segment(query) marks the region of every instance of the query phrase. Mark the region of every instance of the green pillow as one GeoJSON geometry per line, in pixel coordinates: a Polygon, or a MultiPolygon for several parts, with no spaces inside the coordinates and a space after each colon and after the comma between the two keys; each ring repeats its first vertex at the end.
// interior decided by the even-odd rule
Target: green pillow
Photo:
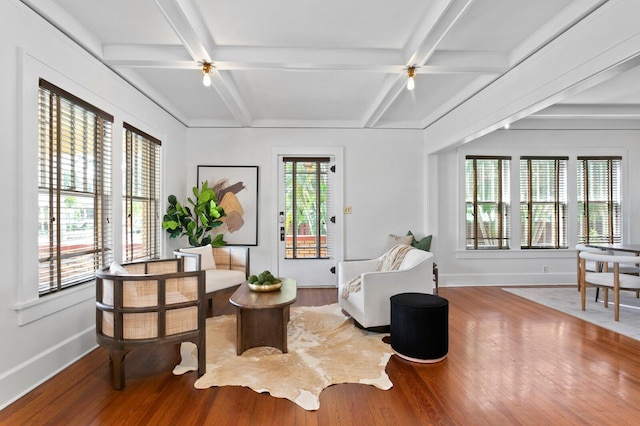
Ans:
{"type": "Polygon", "coordinates": [[[418,241],[412,233],[410,230],[406,235],[410,235],[414,237],[412,244],[412,246],[421,250],[428,251],[430,250],[431,243],[432,239],[432,235],[425,236],[425,237],[418,241]]]}

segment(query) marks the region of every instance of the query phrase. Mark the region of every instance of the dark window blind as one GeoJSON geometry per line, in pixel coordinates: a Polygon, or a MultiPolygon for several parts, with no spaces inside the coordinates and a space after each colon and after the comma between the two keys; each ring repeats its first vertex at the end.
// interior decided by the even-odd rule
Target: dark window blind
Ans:
{"type": "Polygon", "coordinates": [[[111,199],[111,132],[113,117],[48,82],[41,80],[39,91],[38,138],[38,219],[39,295],[46,295],[93,279],[95,270],[112,261],[112,228],[110,223],[111,199]]]}
{"type": "Polygon", "coordinates": [[[125,175],[123,181],[123,218],[124,222],[123,233],[123,257],[125,261],[146,260],[159,258],[160,248],[159,234],[160,228],[159,222],[160,214],[159,209],[160,205],[159,194],[160,181],[159,177],[161,141],[139,130],[124,122],[123,129],[123,156],[125,163],[125,175]]]}
{"type": "Polygon", "coordinates": [[[621,157],[578,157],[577,173],[578,193],[578,243],[622,243],[621,205],[622,201],[621,190],[621,157]]]}
{"type": "Polygon", "coordinates": [[[465,217],[466,235],[466,248],[471,250],[484,249],[508,249],[510,244],[510,157],[478,156],[467,156],[465,162],[465,195],[466,213],[465,217]]]}
{"type": "Polygon", "coordinates": [[[550,248],[555,249],[568,248],[567,235],[567,157],[520,157],[520,186],[521,248],[527,249],[538,248],[550,248]]]}
{"type": "Polygon", "coordinates": [[[331,219],[328,215],[331,195],[330,184],[330,158],[320,157],[284,157],[285,211],[285,258],[289,259],[312,258],[324,258],[333,257],[332,228],[328,223],[331,219]]]}

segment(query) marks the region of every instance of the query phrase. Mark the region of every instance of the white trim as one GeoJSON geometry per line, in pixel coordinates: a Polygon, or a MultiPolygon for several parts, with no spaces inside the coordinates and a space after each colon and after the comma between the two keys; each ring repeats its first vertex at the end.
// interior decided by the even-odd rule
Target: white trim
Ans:
{"type": "MultiPolygon", "coordinates": [[[[279,158],[283,156],[333,156],[336,169],[334,185],[332,191],[335,201],[335,214],[336,218],[335,231],[335,260],[336,272],[338,263],[343,260],[344,252],[344,200],[343,196],[344,180],[344,148],[340,146],[274,146],[271,150],[271,164],[270,193],[277,195],[270,197],[268,217],[269,229],[269,238],[272,243],[270,250],[270,267],[272,271],[278,271],[279,241],[278,228],[278,208],[279,202],[278,198],[279,158]]],[[[335,284],[337,287],[337,271],[335,284]]]]}
{"type": "MultiPolygon", "coordinates": [[[[457,251],[456,258],[482,258],[486,256],[489,258],[508,258],[508,253],[519,252],[535,253],[539,254],[544,252],[559,253],[566,249],[520,249],[520,221],[511,220],[511,228],[510,249],[502,250],[466,250],[465,205],[465,160],[468,155],[511,156],[510,174],[511,194],[511,218],[520,218],[520,191],[519,187],[520,161],[521,156],[533,155],[540,156],[540,150],[536,151],[536,146],[530,149],[514,148],[493,148],[488,145],[481,148],[462,147],[458,149],[458,170],[457,174],[459,195],[457,208],[458,226],[457,251]],[[458,253],[477,253],[467,257],[458,253]],[[485,253],[498,253],[493,257],[485,253]]],[[[570,220],[577,217],[577,191],[576,172],[578,156],[622,156],[622,163],[621,189],[622,195],[621,209],[623,213],[622,222],[622,240],[628,242],[631,234],[630,225],[630,214],[626,214],[630,190],[628,180],[628,149],[623,147],[608,147],[604,148],[545,148],[544,156],[567,156],[569,159],[567,167],[567,194],[568,200],[567,213],[569,217],[567,235],[568,247],[570,251],[577,244],[578,236],[576,220],[570,220]]],[[[539,258],[539,256],[526,255],[530,258],[539,258]]]]}
{"type": "Polygon", "coordinates": [[[60,372],[86,355],[97,347],[95,339],[95,328],[93,326],[85,329],[29,359],[0,375],[0,411],[6,407],[60,372]]]}

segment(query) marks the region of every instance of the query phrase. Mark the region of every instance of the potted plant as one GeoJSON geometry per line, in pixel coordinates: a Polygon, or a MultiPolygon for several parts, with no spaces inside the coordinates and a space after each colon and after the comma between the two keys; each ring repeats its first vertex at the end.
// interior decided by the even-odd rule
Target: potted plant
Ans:
{"type": "Polygon", "coordinates": [[[209,186],[206,180],[202,185],[202,189],[192,188],[194,199],[186,198],[191,207],[180,203],[174,194],[168,197],[169,206],[163,218],[162,227],[170,234],[170,238],[176,238],[182,236],[187,236],[191,246],[196,247],[210,245],[217,247],[226,245],[222,234],[217,234],[213,239],[210,232],[223,224],[222,218],[226,216],[223,208],[217,204],[217,198],[215,193],[209,186]]]}

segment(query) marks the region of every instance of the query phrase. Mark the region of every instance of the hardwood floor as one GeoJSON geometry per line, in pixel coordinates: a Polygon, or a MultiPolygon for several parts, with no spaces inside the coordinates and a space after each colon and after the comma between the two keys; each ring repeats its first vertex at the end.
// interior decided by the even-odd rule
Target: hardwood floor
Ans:
{"type": "MultiPolygon", "coordinates": [[[[449,355],[443,362],[432,365],[414,364],[392,355],[386,370],[394,386],[387,392],[368,385],[347,384],[328,387],[321,395],[321,409],[313,412],[306,411],[289,401],[239,387],[227,387],[198,390],[193,387],[196,372],[174,377],[171,370],[179,360],[178,346],[170,346],[130,352],[126,361],[126,387],[120,391],[111,389],[107,352],[99,348],[0,412],[0,424],[23,425],[59,424],[70,425],[104,424],[217,425],[256,424],[273,425],[379,425],[454,424],[458,425],[541,424],[637,424],[640,420],[640,342],[601,328],[518,297],[494,287],[442,288],[439,294],[450,301],[449,336],[449,355]]],[[[338,301],[336,289],[299,289],[297,305],[321,305],[338,301]]],[[[227,301],[228,295],[221,295],[213,302],[216,314],[234,313],[227,301]]]]}

